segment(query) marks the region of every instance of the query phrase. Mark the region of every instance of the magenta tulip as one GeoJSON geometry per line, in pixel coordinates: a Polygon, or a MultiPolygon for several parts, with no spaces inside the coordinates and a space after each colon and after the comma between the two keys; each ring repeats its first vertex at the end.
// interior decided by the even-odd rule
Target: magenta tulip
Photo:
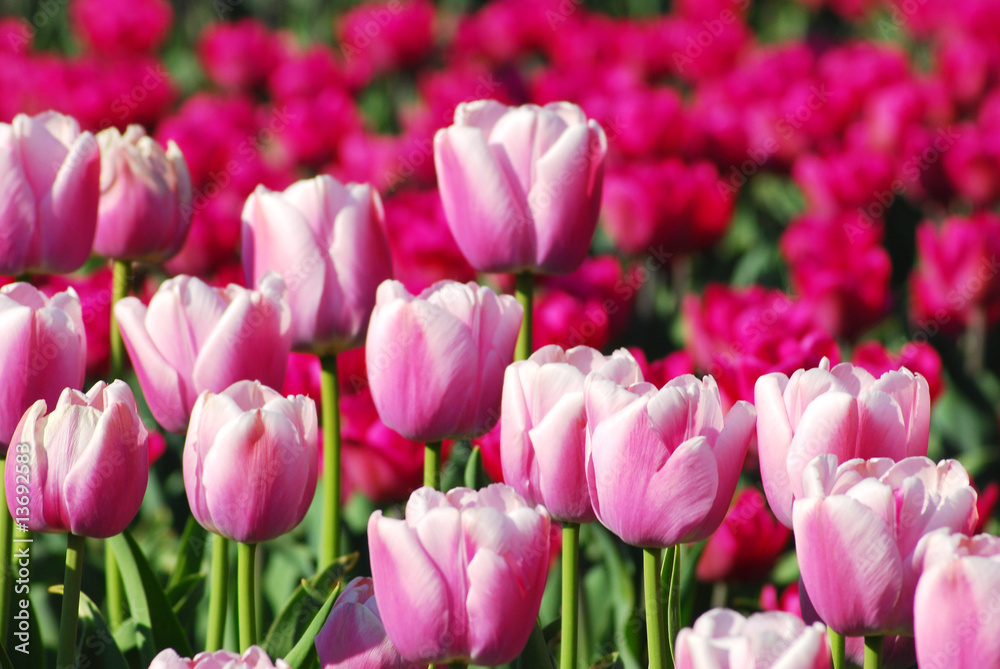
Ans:
{"type": "Polygon", "coordinates": [[[185,161],[177,145],[172,141],[168,142],[166,151],[138,125],[130,125],[124,135],[112,126],[98,133],[97,140],[101,150],[100,198],[94,252],[108,258],[158,262],[166,260],[177,254],[185,242],[191,219],[192,184],[185,161]]]}
{"type": "Polygon", "coordinates": [[[302,395],[285,397],[258,382],[239,381],[218,394],[207,391],[200,395],[192,413],[184,449],[183,468],[185,487],[192,514],[201,525],[210,531],[241,543],[254,544],[281,536],[300,524],[314,497],[318,478],[317,414],[313,400],[302,395]]]}
{"type": "Polygon", "coordinates": [[[83,265],[91,252],[97,219],[99,195],[100,160],[98,143],[90,132],[81,133],[77,121],[68,116],[50,111],[31,117],[19,113],[10,124],[0,123],[0,231],[0,274],[18,275],[27,272],[65,273],[74,271],[83,265]]]}
{"type": "Polygon", "coordinates": [[[4,352],[0,360],[0,451],[5,453],[21,417],[39,399],[50,405],[55,404],[64,388],[81,388],[84,382],[87,347],[80,300],[72,288],[48,297],[28,283],[15,283],[0,287],[0,330],[4,344],[4,352]]]}
{"type": "Polygon", "coordinates": [[[882,457],[898,460],[927,454],[930,411],[930,397],[927,379],[904,368],[886,373],[877,379],[861,367],[843,363],[830,368],[829,361],[824,359],[819,368],[795,371],[790,378],[780,373],[766,374],[755,385],[755,404],[758,413],[757,436],[762,481],[769,505],[779,521],[791,528],[793,500],[802,494],[802,472],[816,455],[829,452],[841,460],[882,457]]]}
{"type": "Polygon", "coordinates": [[[939,530],[926,537],[921,563],[922,570],[914,596],[914,633],[918,662],[921,669],[979,669],[1000,666],[1000,538],[987,535],[967,536],[939,530]]]}
{"type": "Polygon", "coordinates": [[[456,661],[493,666],[512,661],[523,649],[534,626],[545,585],[550,547],[550,517],[542,507],[532,508],[507,485],[496,483],[478,491],[457,487],[446,494],[425,486],[411,494],[403,520],[385,518],[378,509],[369,519],[368,538],[376,599],[386,632],[403,659],[418,663],[440,663],[456,661]]]}
{"type": "Polygon", "coordinates": [[[13,518],[33,532],[67,532],[84,537],[107,538],[122,532],[137,514],[147,487],[148,475],[148,433],[139,416],[132,390],[123,381],[114,381],[110,386],[100,381],[86,394],[70,388],[64,390],[50,413],[45,400],[39,400],[25,413],[14,434],[4,474],[7,504],[13,518]]]}
{"type": "Polygon", "coordinates": [[[739,475],[753,435],[755,414],[753,406],[740,400],[723,419],[720,395],[714,379],[707,375],[702,381],[689,374],[672,380],[659,390],[645,382],[626,387],[592,374],[584,384],[587,421],[587,480],[597,519],[627,543],[646,548],[660,548],[705,539],[719,527],[731,503],[739,475]]]}
{"type": "Polygon", "coordinates": [[[483,435],[495,425],[499,417],[504,370],[511,362],[524,311],[512,295],[499,296],[487,287],[446,281],[437,282],[414,298],[398,281],[386,281],[379,288],[366,345],[367,369],[373,400],[384,423],[411,440],[429,442],[483,435]]]}
{"type": "Polygon", "coordinates": [[[267,271],[278,271],[286,281],[292,317],[292,342],[295,349],[326,353],[336,353],[360,346],[364,341],[379,284],[392,276],[391,257],[385,231],[383,207],[377,191],[367,184],[342,184],[330,176],[321,175],[312,179],[297,182],[283,192],[273,192],[260,185],[250,196],[243,210],[243,267],[248,281],[259,287],[267,271]]]}
{"type": "Polygon", "coordinates": [[[501,459],[504,480],[530,503],[543,505],[555,519],[577,523],[587,523],[596,520],[586,479],[586,419],[584,401],[585,376],[592,373],[628,386],[643,380],[639,365],[625,349],[606,357],[594,349],[583,346],[564,351],[559,346],[551,345],[539,349],[526,360],[512,363],[505,372],[501,414],[501,459]]]}
{"type": "Polygon", "coordinates": [[[146,308],[136,297],[125,297],[115,305],[114,310],[127,349],[153,416],[167,430],[177,432],[185,431],[195,402],[202,391],[220,392],[239,380],[257,380],[271,387],[282,387],[290,346],[290,318],[283,280],[273,273],[262,281],[260,291],[252,291],[233,284],[221,289],[211,287],[196,277],[180,276],[164,281],[146,308]]]}
{"type": "Polygon", "coordinates": [[[382,623],[371,578],[357,577],[347,584],[339,596],[322,628],[314,639],[321,669],[421,669],[425,666],[403,660],[387,636],[382,623]]]}
{"type": "Polygon", "coordinates": [[[171,648],[167,648],[156,655],[147,669],[291,669],[285,661],[280,659],[272,663],[265,651],[258,646],[254,645],[247,649],[242,655],[231,651],[223,650],[199,653],[193,659],[180,657],[176,651],[171,648]]]}
{"type": "Polygon", "coordinates": [[[945,460],[938,464],[924,457],[910,457],[895,463],[888,458],[852,459],[838,466],[835,455],[825,454],[816,457],[803,471],[802,496],[794,501],[793,528],[803,586],[818,616],[837,632],[849,636],[912,634],[914,590],[919,574],[915,559],[921,537],[938,528],[970,533],[976,521],[976,495],[966,472],[956,460],[945,460]]]}
{"type": "Polygon", "coordinates": [[[752,669],[756,667],[782,669],[828,669],[832,663],[825,628],[821,623],[807,625],[795,615],[780,611],[757,613],[747,617],[729,609],[714,608],[701,615],[692,627],[680,630],[676,642],[676,669],[752,669]]]}
{"type": "Polygon", "coordinates": [[[491,99],[459,104],[455,112],[454,125],[437,131],[434,141],[435,166],[447,220],[460,249],[473,267],[486,272],[513,272],[530,271],[555,274],[569,273],[579,267],[588,252],[595,230],[600,207],[607,139],[598,123],[587,119],[580,107],[565,102],[539,106],[509,107],[491,99]]]}

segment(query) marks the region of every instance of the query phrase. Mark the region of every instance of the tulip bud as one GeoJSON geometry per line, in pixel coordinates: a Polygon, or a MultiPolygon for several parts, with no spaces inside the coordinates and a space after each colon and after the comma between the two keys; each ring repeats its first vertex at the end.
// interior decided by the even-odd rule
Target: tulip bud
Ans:
{"type": "Polygon", "coordinates": [[[260,291],[252,291],[234,284],[214,289],[196,277],[178,276],[163,282],[147,307],[134,297],[124,298],[115,305],[114,310],[127,349],[152,414],[165,429],[175,432],[185,431],[195,400],[204,389],[219,392],[239,380],[255,380],[272,387],[282,387],[290,345],[290,318],[283,279],[273,274],[262,279],[260,291]]]}
{"type": "Polygon", "coordinates": [[[100,199],[94,249],[97,254],[108,258],[160,262],[173,257],[184,244],[191,220],[192,183],[183,157],[175,142],[168,141],[166,153],[155,140],[147,136],[141,125],[130,125],[123,136],[114,126],[103,130],[97,136],[101,151],[100,199]]]}
{"type": "Polygon", "coordinates": [[[81,388],[84,381],[87,348],[80,301],[72,287],[49,298],[28,283],[15,283],[0,287],[0,322],[5,351],[0,361],[0,449],[5,453],[15,429],[26,410],[39,399],[54,406],[64,388],[81,388]]]}
{"type": "Polygon", "coordinates": [[[366,359],[371,392],[380,416],[385,424],[409,439],[426,442],[483,435],[495,425],[499,417],[504,369],[512,362],[523,311],[513,296],[496,294],[488,287],[446,281],[438,282],[414,298],[398,281],[386,281],[379,288],[366,345],[366,359]]]}
{"type": "Polygon", "coordinates": [[[339,596],[322,628],[315,638],[315,645],[322,669],[421,669],[425,666],[403,660],[387,636],[382,624],[371,578],[357,577],[347,584],[339,596]]]}
{"type": "Polygon", "coordinates": [[[297,182],[283,192],[273,192],[260,185],[250,196],[243,210],[243,261],[246,280],[259,287],[266,272],[275,271],[282,275],[287,285],[292,318],[292,342],[296,350],[309,350],[321,353],[336,353],[359,346],[364,340],[379,284],[392,277],[392,263],[385,231],[383,207],[377,191],[367,184],[342,184],[328,175],[297,182]]]}
{"type": "Polygon", "coordinates": [[[254,544],[281,536],[301,522],[315,495],[318,472],[317,418],[314,400],[300,395],[286,398],[258,382],[239,381],[218,394],[207,391],[200,395],[193,409],[184,449],[183,468],[185,487],[192,514],[201,525],[210,531],[241,543],[254,544]]]}
{"type": "Polygon", "coordinates": [[[569,273],[579,267],[588,252],[593,237],[600,207],[607,139],[600,126],[575,105],[566,102],[537,106],[508,107],[491,99],[460,104],[456,109],[454,124],[437,132],[434,141],[434,154],[439,186],[449,226],[462,252],[474,268],[488,272],[513,272],[530,271],[555,274],[569,273]]]}
{"type": "Polygon", "coordinates": [[[408,500],[404,520],[386,518],[377,510],[368,521],[368,537],[376,599],[386,632],[401,656],[409,661],[423,664],[459,661],[492,667],[512,661],[524,648],[537,618],[547,574],[550,545],[550,519],[543,507],[532,508],[506,484],[494,484],[478,491],[457,487],[446,494],[427,487],[415,491],[408,500]]]}
{"type": "Polygon", "coordinates": [[[6,461],[5,478],[7,504],[13,518],[34,532],[67,532],[84,537],[105,538],[121,533],[138,513],[148,482],[148,434],[139,416],[131,388],[117,379],[110,386],[100,381],[86,394],[70,388],[64,390],[52,411],[47,413],[47,403],[40,399],[26,412],[14,433],[11,450],[6,461]]]}
{"type": "Polygon", "coordinates": [[[0,274],[18,275],[27,272],[68,273],[80,268],[88,258],[93,243],[98,211],[100,167],[99,146],[90,132],[81,132],[76,119],[50,111],[31,117],[19,113],[10,124],[0,123],[0,174],[4,175],[3,194],[0,209],[0,274]]]}

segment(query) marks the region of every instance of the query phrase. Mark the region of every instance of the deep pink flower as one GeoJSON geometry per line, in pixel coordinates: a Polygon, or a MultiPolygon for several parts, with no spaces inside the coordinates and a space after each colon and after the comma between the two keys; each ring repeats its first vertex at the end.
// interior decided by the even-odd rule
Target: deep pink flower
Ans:
{"type": "Polygon", "coordinates": [[[857,345],[852,352],[852,364],[863,368],[877,378],[887,372],[898,370],[904,367],[921,376],[927,381],[932,405],[942,393],[944,388],[941,359],[935,348],[926,342],[908,342],[896,353],[890,351],[877,341],[868,341],[857,345]]]}
{"type": "Polygon", "coordinates": [[[69,6],[69,12],[75,34],[92,48],[104,55],[127,57],[133,54],[144,54],[158,49],[170,30],[173,22],[173,10],[171,4],[163,0],[73,0],[69,6]]]}
{"type": "Polygon", "coordinates": [[[757,581],[768,574],[787,545],[791,531],[778,522],[766,506],[764,495],[757,488],[747,487],[738,493],[721,526],[708,540],[697,564],[696,575],[701,581],[757,581]]]}
{"type": "Polygon", "coordinates": [[[284,49],[279,36],[271,32],[267,25],[253,18],[248,17],[235,22],[219,22],[208,25],[199,38],[198,57],[210,80],[224,88],[239,89],[252,89],[263,85],[282,61],[284,49]]]}

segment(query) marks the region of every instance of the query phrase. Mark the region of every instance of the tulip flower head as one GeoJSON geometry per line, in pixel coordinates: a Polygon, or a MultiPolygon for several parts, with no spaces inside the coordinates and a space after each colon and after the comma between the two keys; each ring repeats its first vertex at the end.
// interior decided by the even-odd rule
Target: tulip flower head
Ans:
{"type": "Polygon", "coordinates": [[[733,498],[737,481],[752,438],[755,414],[753,406],[740,400],[723,419],[720,394],[712,376],[700,380],[690,374],[671,380],[659,391],[649,383],[639,383],[626,387],[593,374],[587,378],[584,390],[587,420],[587,480],[596,516],[601,523],[628,543],[646,548],[666,547],[707,538],[719,527],[733,498]]]}
{"type": "Polygon", "coordinates": [[[578,106],[564,102],[538,106],[509,107],[491,99],[458,104],[453,125],[438,131],[434,140],[435,166],[447,220],[460,249],[473,267],[485,272],[535,272],[561,274],[575,270],[586,257],[595,230],[600,207],[607,140],[599,124],[587,118],[578,106]]]}
{"type": "Polygon", "coordinates": [[[185,161],[177,145],[172,141],[168,142],[166,151],[138,125],[129,125],[123,136],[114,126],[99,132],[96,139],[101,148],[100,199],[94,249],[97,254],[108,258],[144,260],[159,262],[174,256],[184,244],[191,221],[192,184],[185,161]]]}
{"type": "Polygon", "coordinates": [[[48,297],[30,284],[19,282],[0,287],[0,320],[5,349],[0,362],[0,448],[4,453],[24,412],[39,399],[53,406],[65,388],[81,388],[84,382],[87,346],[80,299],[72,288],[48,297]]]}
{"type": "Polygon", "coordinates": [[[283,280],[275,273],[263,279],[259,292],[233,284],[223,288],[213,288],[196,277],[180,276],[164,281],[146,308],[135,296],[121,299],[114,308],[124,342],[153,415],[166,430],[184,432],[196,400],[202,391],[220,392],[239,380],[257,380],[266,385],[280,388],[284,379],[290,347],[290,314],[283,280]]]}
{"type": "Polygon", "coordinates": [[[847,636],[912,634],[914,590],[919,572],[916,562],[922,537],[939,527],[970,534],[976,522],[976,495],[967,473],[958,462],[950,459],[937,464],[925,457],[906,458],[895,463],[888,458],[852,459],[838,466],[836,455],[825,454],[816,457],[803,471],[802,493],[793,506],[793,529],[803,585],[818,616],[836,631],[847,636]]]}
{"type": "Polygon", "coordinates": [[[927,379],[904,368],[885,373],[877,379],[861,367],[845,363],[831,367],[825,358],[818,368],[796,371],[790,378],[780,373],[767,374],[756,381],[755,404],[758,413],[757,438],[763,487],[772,511],[784,525],[792,526],[792,501],[802,495],[803,471],[816,455],[832,453],[841,461],[882,457],[897,460],[927,454],[930,413],[930,396],[927,379]]]}
{"type": "Polygon", "coordinates": [[[124,382],[117,380],[108,386],[101,380],[86,393],[66,387],[50,413],[45,400],[39,400],[28,409],[15,430],[5,472],[7,504],[12,516],[33,532],[67,532],[84,537],[105,538],[121,533],[138,513],[148,482],[148,433],[139,416],[132,391],[124,382]]]}
{"type": "Polygon", "coordinates": [[[425,442],[484,435],[495,425],[499,417],[504,371],[512,361],[523,312],[513,295],[498,295],[487,287],[446,281],[436,283],[415,297],[396,281],[386,281],[379,288],[366,343],[367,370],[372,395],[382,421],[407,438],[425,442]]]}
{"type": "Polygon", "coordinates": [[[828,669],[831,663],[825,627],[820,623],[808,625],[795,615],[780,611],[757,613],[747,617],[729,609],[717,608],[702,614],[691,628],[684,628],[679,632],[676,642],[676,669],[740,669],[748,667],[780,667],[784,669],[828,669]]]}
{"type": "Polygon", "coordinates": [[[97,220],[99,194],[100,160],[98,143],[90,132],[81,132],[77,120],[50,110],[34,117],[18,114],[10,124],[0,123],[0,174],[4,175],[3,201],[0,205],[0,227],[4,232],[0,239],[0,274],[18,275],[27,272],[69,273],[82,266],[91,252],[97,220]]]}
{"type": "Polygon", "coordinates": [[[545,585],[550,547],[550,517],[542,507],[532,508],[508,485],[494,484],[478,491],[460,487],[444,493],[423,486],[412,494],[406,506],[405,519],[389,519],[378,510],[369,518],[368,537],[376,600],[387,635],[404,659],[421,664],[457,661],[494,667],[512,660],[523,650],[537,618],[545,585]]]}
{"type": "Polygon", "coordinates": [[[247,544],[270,540],[288,532],[300,523],[314,497],[318,474],[317,417],[314,400],[304,396],[285,397],[258,382],[240,381],[218,394],[206,391],[200,395],[193,410],[184,449],[183,464],[185,487],[192,514],[204,528],[233,540],[247,544]]]}
{"type": "Polygon", "coordinates": [[[201,652],[192,659],[180,657],[174,649],[168,648],[160,652],[153,660],[148,669],[291,669],[285,661],[280,659],[272,663],[265,651],[258,646],[254,645],[247,649],[242,655],[228,650],[220,650],[212,652],[201,652]]]}
{"type": "Polygon", "coordinates": [[[315,638],[315,645],[322,669],[421,669],[425,666],[403,660],[387,636],[382,624],[371,578],[357,577],[344,587],[322,628],[315,638]]]}
{"type": "Polygon", "coordinates": [[[326,174],[297,182],[283,192],[273,192],[260,185],[248,198],[242,214],[243,263],[246,279],[259,288],[267,272],[276,271],[282,275],[287,286],[292,317],[292,340],[294,349],[326,353],[335,353],[360,346],[364,341],[379,284],[392,277],[392,263],[386,236],[383,207],[378,192],[368,184],[341,183],[326,174]]]}
{"type": "Polygon", "coordinates": [[[544,505],[556,519],[579,523],[596,521],[590,498],[586,475],[586,417],[584,401],[584,380],[589,373],[626,385],[642,382],[642,374],[636,360],[624,349],[606,357],[594,349],[583,346],[565,351],[554,344],[537,350],[525,361],[514,362],[505,371],[501,417],[501,458],[505,482],[531,503],[544,505]]]}

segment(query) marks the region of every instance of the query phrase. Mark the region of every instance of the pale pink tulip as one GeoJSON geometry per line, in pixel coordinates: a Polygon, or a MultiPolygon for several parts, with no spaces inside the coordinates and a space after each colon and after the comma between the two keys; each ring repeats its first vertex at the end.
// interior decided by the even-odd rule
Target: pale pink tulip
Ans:
{"type": "Polygon", "coordinates": [[[379,284],[392,277],[392,263],[386,236],[383,208],[378,192],[368,184],[341,183],[326,174],[297,182],[283,192],[273,192],[260,185],[250,196],[243,210],[243,266],[247,281],[259,287],[267,271],[278,271],[287,284],[292,317],[292,340],[294,349],[335,353],[360,346],[364,341],[379,284]]]}
{"type": "Polygon", "coordinates": [[[607,357],[591,347],[581,346],[565,351],[555,344],[538,349],[527,360],[512,363],[505,372],[501,413],[501,459],[504,481],[531,503],[543,505],[555,519],[577,523],[587,523],[596,520],[586,479],[586,418],[584,402],[584,381],[587,374],[595,374],[628,386],[643,380],[637,361],[624,348],[607,357]]]}
{"type": "Polygon", "coordinates": [[[263,279],[260,291],[251,291],[235,284],[215,289],[196,277],[180,276],[164,281],[146,308],[136,297],[126,297],[116,304],[114,310],[126,346],[152,414],[166,430],[184,432],[196,400],[202,391],[220,392],[239,380],[257,380],[266,385],[280,388],[284,379],[290,347],[290,317],[283,281],[276,273],[263,279]]]}
{"type": "Polygon", "coordinates": [[[912,634],[914,592],[920,568],[915,562],[922,537],[939,528],[970,533],[976,521],[976,495],[966,472],[956,460],[945,460],[938,464],[924,457],[910,457],[895,463],[888,458],[852,459],[838,466],[835,455],[825,454],[816,457],[803,472],[802,493],[793,506],[793,528],[803,586],[818,616],[836,631],[847,636],[912,634]]]}
{"type": "Polygon", "coordinates": [[[379,612],[371,578],[357,577],[345,586],[314,642],[316,647],[321,669],[422,669],[425,665],[415,664],[402,659],[385,632],[379,612]]]}
{"type": "Polygon", "coordinates": [[[1000,666],[1000,538],[988,535],[967,536],[939,530],[926,537],[921,563],[922,571],[916,589],[914,600],[914,633],[918,662],[921,669],[982,669],[1000,666]]]}
{"type": "Polygon", "coordinates": [[[220,650],[213,652],[201,652],[192,659],[180,657],[176,651],[170,648],[163,650],[153,659],[148,669],[291,669],[285,661],[280,659],[272,663],[269,657],[260,647],[255,645],[247,649],[242,655],[228,650],[220,650]]]}
{"type": "Polygon", "coordinates": [[[514,296],[496,294],[487,287],[450,281],[439,281],[414,298],[398,281],[386,281],[379,288],[366,345],[366,359],[369,382],[374,402],[384,423],[407,438],[424,442],[484,435],[495,425],[499,417],[504,371],[512,361],[523,312],[514,296]]]}
{"type": "Polygon", "coordinates": [[[130,125],[123,136],[114,126],[98,132],[97,139],[101,152],[100,194],[97,227],[93,245],[95,253],[108,258],[161,262],[175,256],[185,242],[191,219],[192,183],[183,156],[174,141],[168,142],[166,151],[138,125],[130,125]]]}
{"type": "Polygon", "coordinates": [[[386,518],[377,510],[368,521],[368,538],[376,599],[386,632],[403,659],[419,663],[443,663],[454,661],[493,666],[510,662],[522,651],[535,624],[544,591],[550,547],[550,517],[542,507],[533,508],[505,484],[493,484],[479,491],[457,487],[446,494],[424,486],[409,497],[404,520],[386,518]]]}
{"type": "Polygon", "coordinates": [[[65,389],[50,413],[45,400],[39,400],[25,413],[14,434],[5,469],[6,501],[13,518],[33,532],[68,532],[85,537],[106,538],[122,532],[137,514],[146,490],[148,478],[148,433],[139,416],[132,391],[124,382],[117,380],[110,385],[100,381],[86,394],[70,388],[65,389]]]}
{"type": "Polygon", "coordinates": [[[19,113],[10,124],[0,123],[0,228],[0,274],[18,275],[27,272],[65,273],[75,271],[87,261],[93,243],[98,210],[100,165],[99,147],[92,133],[81,132],[76,119],[50,111],[31,117],[19,113]]]}
{"type": "Polygon", "coordinates": [[[719,527],[731,503],[739,475],[753,435],[755,413],[752,405],[739,400],[723,419],[720,395],[714,379],[707,375],[702,381],[689,374],[672,380],[659,390],[645,382],[626,387],[592,374],[584,383],[587,424],[587,480],[597,519],[627,543],[647,548],[664,547],[705,539],[719,527]]]}
{"type": "Polygon", "coordinates": [[[53,406],[65,388],[81,388],[84,383],[87,347],[80,299],[72,287],[49,298],[28,283],[13,283],[0,288],[0,333],[5,349],[0,359],[0,450],[5,453],[14,431],[25,412],[39,399],[53,406]]]}
{"type": "Polygon", "coordinates": [[[767,374],[758,379],[755,388],[755,405],[757,409],[757,439],[762,481],[769,505],[779,521],[791,528],[793,500],[802,494],[802,471],[816,455],[832,453],[841,461],[882,457],[896,460],[927,454],[930,412],[930,397],[927,379],[904,368],[887,372],[877,379],[861,367],[842,362],[831,369],[825,358],[818,368],[795,371],[790,378],[780,373],[767,374]]]}
{"type": "Polygon", "coordinates": [[[239,381],[218,394],[207,391],[200,395],[192,413],[184,449],[183,468],[185,487],[192,514],[201,525],[210,531],[242,543],[257,543],[275,538],[291,530],[301,522],[314,497],[318,476],[317,415],[314,401],[304,395],[285,397],[258,382],[239,381]]]}
{"type": "Polygon", "coordinates": [[[438,182],[449,226],[462,252],[472,266],[481,271],[494,272],[532,271],[555,274],[569,273],[578,268],[588,252],[596,226],[600,206],[607,141],[603,129],[577,106],[566,102],[537,106],[510,107],[489,99],[457,105],[453,125],[438,131],[433,142],[438,182]]]}
{"type": "Polygon", "coordinates": [[[701,615],[691,628],[684,628],[679,632],[676,642],[676,669],[753,669],[757,667],[779,669],[827,669],[832,665],[825,627],[820,623],[807,625],[795,615],[780,611],[770,611],[745,617],[731,609],[715,608],[701,615]]]}

